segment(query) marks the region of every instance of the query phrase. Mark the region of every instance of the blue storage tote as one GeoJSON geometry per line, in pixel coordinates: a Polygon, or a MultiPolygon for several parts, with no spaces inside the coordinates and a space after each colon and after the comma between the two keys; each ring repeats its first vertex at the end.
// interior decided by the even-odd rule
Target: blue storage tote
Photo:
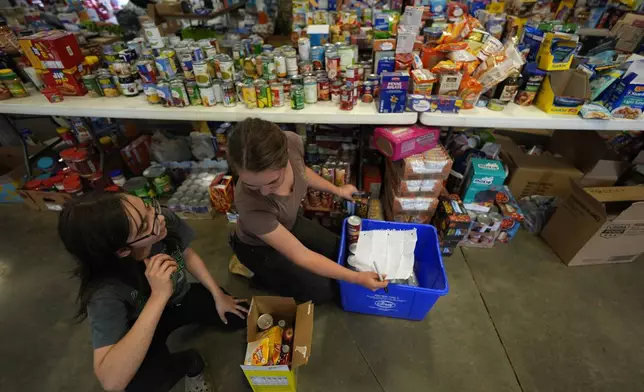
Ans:
{"type": "MultiPolygon", "coordinates": [[[[417,229],[417,240],[414,255],[415,259],[414,270],[419,283],[419,287],[396,284],[388,284],[388,294],[382,288],[375,292],[356,284],[339,281],[343,309],[347,311],[382,316],[415,320],[422,320],[440,297],[446,295],[449,290],[446,275],[439,248],[436,230],[433,226],[428,225],[390,222],[362,219],[362,231],[391,229],[395,230],[404,230],[417,229]]],[[[339,265],[347,266],[348,248],[346,239],[347,235],[347,224],[345,219],[343,224],[341,242],[338,261],[339,265]]]]}

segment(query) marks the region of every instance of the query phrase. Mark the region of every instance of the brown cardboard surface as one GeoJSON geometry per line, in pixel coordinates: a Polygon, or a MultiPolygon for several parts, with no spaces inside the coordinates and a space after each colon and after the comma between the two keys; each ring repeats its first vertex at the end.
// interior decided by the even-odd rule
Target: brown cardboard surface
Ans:
{"type": "Polygon", "coordinates": [[[644,187],[628,187],[582,188],[574,182],[571,185],[572,192],[551,218],[541,235],[563,262],[569,266],[625,262],[632,261],[644,251],[644,201],[644,187]],[[608,214],[607,209],[617,206],[622,209],[614,216],[608,214]],[[622,207],[625,201],[627,206],[622,207]]]}
{"type": "Polygon", "coordinates": [[[581,71],[575,70],[568,70],[566,71],[554,71],[548,73],[552,87],[553,92],[558,96],[572,97],[577,98],[590,98],[590,88],[588,76],[581,71]]]}
{"type": "Polygon", "coordinates": [[[247,342],[251,342],[255,340],[258,332],[257,320],[261,314],[269,313],[273,316],[275,324],[282,319],[295,324],[292,362],[292,369],[307,364],[311,354],[311,347],[313,327],[314,309],[313,303],[309,301],[298,306],[293,298],[270,296],[253,296],[247,320],[247,342]]]}
{"type": "Polygon", "coordinates": [[[506,182],[512,193],[517,199],[530,195],[561,196],[566,196],[570,189],[570,179],[578,180],[582,177],[582,173],[571,165],[564,161],[547,154],[538,156],[525,154],[515,142],[506,137],[497,136],[497,141],[501,146],[501,158],[510,170],[509,178],[506,182]]]}
{"type": "MultiPolygon", "coordinates": [[[[63,206],[66,201],[72,198],[70,194],[59,192],[29,191],[22,190],[20,193],[24,200],[24,194],[28,195],[31,200],[37,205],[39,210],[44,211],[61,211],[63,206]]],[[[28,208],[32,208],[29,203],[25,198],[25,202],[28,208]]]]}

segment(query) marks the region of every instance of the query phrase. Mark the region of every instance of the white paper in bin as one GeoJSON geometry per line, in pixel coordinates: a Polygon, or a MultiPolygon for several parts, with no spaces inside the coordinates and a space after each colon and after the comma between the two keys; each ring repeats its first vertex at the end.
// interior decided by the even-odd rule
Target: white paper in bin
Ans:
{"type": "Polygon", "coordinates": [[[414,265],[414,252],[417,239],[417,232],[415,228],[411,230],[377,230],[361,231],[357,245],[355,261],[352,265],[359,271],[372,271],[376,272],[373,265],[375,262],[378,267],[378,272],[386,276],[386,280],[397,279],[407,279],[412,274],[414,265]]]}

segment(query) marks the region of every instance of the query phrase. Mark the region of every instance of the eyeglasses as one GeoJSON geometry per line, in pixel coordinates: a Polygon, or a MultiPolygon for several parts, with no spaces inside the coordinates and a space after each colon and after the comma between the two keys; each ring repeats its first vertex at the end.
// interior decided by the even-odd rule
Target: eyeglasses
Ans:
{"type": "Polygon", "coordinates": [[[126,244],[126,246],[130,246],[135,244],[148,238],[158,235],[158,227],[159,229],[158,221],[158,217],[161,213],[161,207],[156,199],[151,199],[153,200],[146,205],[154,207],[154,217],[152,225],[152,230],[150,233],[143,236],[126,244]]]}

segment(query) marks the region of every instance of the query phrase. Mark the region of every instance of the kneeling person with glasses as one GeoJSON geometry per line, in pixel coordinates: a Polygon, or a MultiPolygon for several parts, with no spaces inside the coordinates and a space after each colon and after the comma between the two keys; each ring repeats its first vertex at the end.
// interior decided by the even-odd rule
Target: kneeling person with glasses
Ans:
{"type": "Polygon", "coordinates": [[[80,320],[89,318],[94,352],[94,370],[104,389],[111,391],[168,391],[186,376],[186,390],[193,392],[208,392],[212,389],[203,373],[205,363],[194,349],[171,354],[165,344],[169,334],[179,327],[190,324],[208,325],[222,330],[233,331],[244,328],[248,306],[244,300],[234,298],[217,285],[201,258],[189,245],[194,238],[193,230],[173,212],[161,208],[156,200],[146,205],[142,199],[127,194],[100,194],[72,199],[64,208],[59,217],[59,235],[66,248],[77,261],[76,276],[80,279],[78,316],[80,320]],[[186,278],[186,270],[200,282],[189,284],[186,278]]]}

